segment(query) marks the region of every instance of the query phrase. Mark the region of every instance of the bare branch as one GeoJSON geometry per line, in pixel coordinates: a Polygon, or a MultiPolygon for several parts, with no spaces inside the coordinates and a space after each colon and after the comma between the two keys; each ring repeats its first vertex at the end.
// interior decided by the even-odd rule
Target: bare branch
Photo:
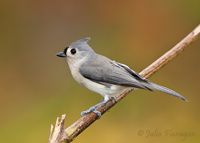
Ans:
{"type": "Polygon", "coordinates": [[[51,125],[49,140],[49,143],[61,143],[62,141],[69,142],[69,138],[66,132],[65,131],[65,124],[64,126],[65,120],[65,116],[67,115],[62,115],[61,120],[60,118],[60,122],[58,117],[57,119],[55,127],[54,132],[53,131],[53,125],[51,125]],[[52,131],[53,132],[53,136],[52,133],[52,131]]]}
{"type": "MultiPolygon", "coordinates": [[[[180,42],[170,50],[153,63],[148,67],[141,72],[140,73],[143,77],[147,78],[157,71],[175,57],[180,53],[189,45],[198,37],[200,36],[200,25],[198,25],[193,31],[180,42]]],[[[82,132],[89,126],[98,119],[98,115],[92,112],[81,118],[66,129],[65,130],[69,138],[69,141],[72,141],[82,132]]],[[[133,90],[129,89],[127,90],[126,90],[122,93],[121,94],[116,96],[116,103],[112,100],[109,101],[105,104],[97,108],[96,110],[100,111],[102,115],[108,110],[122,99],[129,93],[133,90]]]]}

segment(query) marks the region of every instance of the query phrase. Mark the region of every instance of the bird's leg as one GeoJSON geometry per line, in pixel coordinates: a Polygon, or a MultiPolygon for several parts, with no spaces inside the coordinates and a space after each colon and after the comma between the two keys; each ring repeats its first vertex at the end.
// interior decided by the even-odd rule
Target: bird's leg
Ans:
{"type": "Polygon", "coordinates": [[[99,120],[101,116],[101,112],[94,109],[106,103],[108,101],[103,100],[103,101],[97,104],[92,107],[91,107],[86,111],[82,111],[81,114],[83,116],[87,114],[88,113],[93,112],[97,114],[98,114],[99,117],[98,118],[99,120]]]}
{"type": "Polygon", "coordinates": [[[104,100],[104,96],[102,99],[102,103],[104,100]]]}

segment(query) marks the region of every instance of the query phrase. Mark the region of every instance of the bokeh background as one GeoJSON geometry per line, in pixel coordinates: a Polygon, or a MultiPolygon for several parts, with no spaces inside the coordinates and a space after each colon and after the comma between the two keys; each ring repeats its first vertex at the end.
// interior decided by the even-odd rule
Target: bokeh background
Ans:
{"type": "MultiPolygon", "coordinates": [[[[12,0],[2,0],[0,6],[0,111],[0,143],[10,142],[23,143],[41,143],[48,142],[50,128],[50,124],[55,124],[56,118],[66,113],[66,128],[80,118],[81,111],[85,110],[101,101],[101,96],[86,89],[74,81],[72,77],[67,64],[64,59],[56,57],[56,53],[63,51],[64,48],[74,41],[87,37],[92,37],[88,44],[98,53],[104,55],[114,60],[128,65],[137,72],[141,71],[180,41],[196,27],[200,22],[200,1],[196,0],[178,0],[174,1],[164,0],[154,0],[150,1],[138,0],[115,1],[109,0],[94,1],[90,0],[43,0],[39,1],[31,0],[20,0],[16,1],[12,0]]],[[[163,93],[140,90],[134,91],[130,94],[107,113],[100,119],[78,136],[74,142],[116,143],[127,142],[153,143],[158,142],[166,143],[173,142],[197,143],[200,139],[200,112],[199,79],[200,67],[199,63],[200,59],[200,38],[193,43],[184,52],[148,79],[170,88],[178,92],[191,101],[185,102],[179,99],[163,93]],[[175,132],[188,136],[186,137],[174,135],[175,132]],[[170,129],[171,134],[165,134],[170,129]]]]}

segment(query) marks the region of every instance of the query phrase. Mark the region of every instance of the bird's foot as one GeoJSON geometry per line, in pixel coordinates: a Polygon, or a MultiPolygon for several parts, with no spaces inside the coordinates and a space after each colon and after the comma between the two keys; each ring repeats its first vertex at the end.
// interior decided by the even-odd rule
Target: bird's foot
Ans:
{"type": "Polygon", "coordinates": [[[98,114],[98,119],[102,118],[101,117],[101,112],[94,109],[96,108],[92,107],[88,109],[89,110],[83,111],[81,112],[81,116],[85,116],[87,114],[91,112],[93,112],[97,114],[98,114]]]}
{"type": "Polygon", "coordinates": [[[97,114],[98,114],[99,117],[97,118],[100,119],[101,117],[101,112],[96,110],[95,108],[96,108],[104,104],[105,103],[107,102],[105,101],[103,101],[94,106],[89,108],[88,110],[84,111],[81,112],[81,116],[85,116],[87,114],[91,112],[93,112],[97,114]]]}

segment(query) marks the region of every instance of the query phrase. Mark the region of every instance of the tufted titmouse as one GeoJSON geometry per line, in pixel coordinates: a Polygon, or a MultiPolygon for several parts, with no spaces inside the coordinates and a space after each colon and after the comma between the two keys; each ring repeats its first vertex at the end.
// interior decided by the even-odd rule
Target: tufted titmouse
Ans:
{"type": "Polygon", "coordinates": [[[86,111],[81,112],[82,117],[89,112],[93,112],[98,114],[99,118],[101,117],[101,112],[95,110],[95,108],[105,103],[112,98],[115,99],[115,95],[119,94],[126,89],[129,88],[137,89],[137,88],[151,91],[153,89],[175,96],[184,100],[189,101],[179,94],[165,87],[156,84],[146,79],[125,65],[111,60],[101,55],[95,53],[91,47],[87,43],[91,38],[85,38],[74,42],[71,44],[66,48],[65,48],[63,52],[57,53],[57,56],[65,58],[68,63],[72,75],[77,82],[92,91],[102,95],[103,97],[102,102],[92,107],[86,111]]]}

